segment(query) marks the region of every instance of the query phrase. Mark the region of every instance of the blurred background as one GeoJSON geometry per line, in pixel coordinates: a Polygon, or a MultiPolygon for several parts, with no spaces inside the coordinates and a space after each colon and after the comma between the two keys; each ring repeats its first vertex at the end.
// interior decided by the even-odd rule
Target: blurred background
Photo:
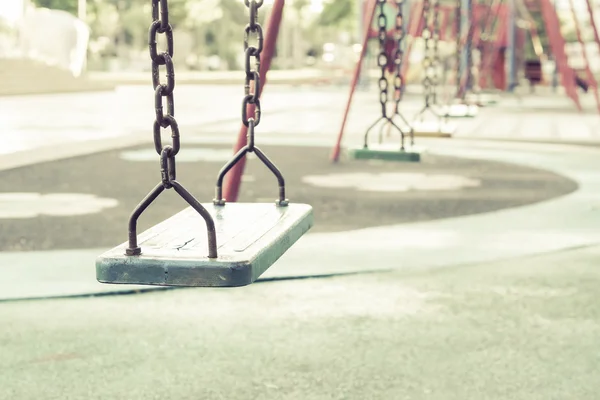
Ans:
{"type": "MultiPolygon", "coordinates": [[[[134,73],[149,71],[150,64],[147,59],[147,34],[150,3],[143,0],[9,0],[0,5],[0,57],[2,61],[2,75],[10,77],[16,91],[20,79],[31,83],[30,79],[41,78],[40,73],[43,64],[45,73],[50,73],[52,68],[67,72],[74,77],[86,76],[97,81],[112,81],[119,72],[122,80],[134,80],[134,73]]],[[[271,70],[301,70],[308,75],[318,73],[346,81],[358,57],[363,26],[363,0],[293,0],[287,2],[273,64],[271,70]]],[[[242,0],[171,0],[171,22],[175,29],[175,65],[179,71],[233,71],[242,69],[241,32],[246,23],[245,8],[242,0]]],[[[567,43],[565,49],[571,66],[578,69],[583,67],[582,50],[578,42],[567,0],[555,0],[554,5],[561,20],[561,30],[567,43]]],[[[584,34],[592,71],[597,74],[600,69],[600,58],[590,30],[584,34]]],[[[530,16],[538,23],[537,28],[543,46],[547,51],[547,41],[540,11],[534,9],[530,16]]],[[[518,58],[529,59],[535,56],[531,40],[525,40],[525,51],[518,54],[518,58]]],[[[576,11],[585,18],[585,0],[576,0],[576,11]]],[[[411,57],[412,62],[420,61],[419,44],[415,44],[411,57]]],[[[268,17],[270,4],[268,0],[259,17],[262,23],[268,17]]],[[[552,57],[544,61],[543,70],[553,73],[552,57]]],[[[367,57],[367,66],[375,67],[374,57],[367,57]]],[[[408,79],[414,81],[417,71],[411,68],[408,79]]],[[[54,80],[58,87],[62,82],[54,80]]],[[[450,42],[444,45],[452,47],[450,42]]]]}

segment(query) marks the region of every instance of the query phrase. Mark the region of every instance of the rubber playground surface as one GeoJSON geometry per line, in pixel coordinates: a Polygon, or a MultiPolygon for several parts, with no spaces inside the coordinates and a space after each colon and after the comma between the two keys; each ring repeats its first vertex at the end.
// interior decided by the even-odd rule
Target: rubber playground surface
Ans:
{"type": "MultiPolygon", "coordinates": [[[[572,192],[578,187],[572,180],[544,170],[492,161],[470,160],[424,153],[422,163],[404,163],[363,161],[355,162],[343,161],[335,165],[328,161],[329,149],[316,147],[263,146],[263,150],[278,165],[286,179],[287,196],[292,202],[309,203],[314,207],[316,225],[312,232],[337,232],[369,227],[430,220],[482,213],[539,202],[572,192]]],[[[0,251],[48,250],[111,247],[124,241],[127,233],[127,221],[132,210],[160,180],[158,156],[151,147],[146,145],[132,148],[61,160],[0,172],[3,182],[10,182],[0,194],[0,201],[3,205],[3,228],[0,232],[0,251]],[[38,197],[15,198],[15,193],[38,193],[38,197]]],[[[222,144],[198,147],[187,146],[178,154],[177,179],[202,202],[212,202],[217,173],[231,154],[231,148],[222,144]]],[[[258,159],[251,157],[248,162],[241,189],[239,201],[273,203],[278,193],[276,178],[258,159]]],[[[174,191],[167,191],[152,204],[140,219],[140,232],[180,211],[187,205],[174,191]]]]}
{"type": "MultiPolygon", "coordinates": [[[[312,400],[347,399],[503,400],[596,399],[600,364],[597,349],[600,326],[598,255],[600,187],[597,150],[459,141],[434,142],[420,164],[344,161],[334,166],[328,162],[330,147],[267,145],[264,135],[259,145],[285,173],[289,200],[314,205],[316,226],[254,285],[233,289],[186,289],[115,295],[121,287],[95,283],[94,260],[103,250],[125,241],[130,211],[160,179],[158,157],[151,144],[1,171],[0,213],[2,218],[0,263],[4,280],[0,288],[9,298],[0,303],[0,399],[141,399],[312,400]]],[[[178,157],[178,180],[203,202],[212,201],[217,172],[231,154],[231,145],[195,144],[189,135],[178,157]]],[[[240,201],[273,201],[278,193],[276,179],[253,157],[243,179],[240,201]]],[[[167,192],[140,219],[142,230],[186,207],[175,193],[167,192]]],[[[476,123],[495,128],[506,126],[506,115],[476,123]]],[[[539,131],[539,125],[523,124],[531,132],[539,131]]]]}

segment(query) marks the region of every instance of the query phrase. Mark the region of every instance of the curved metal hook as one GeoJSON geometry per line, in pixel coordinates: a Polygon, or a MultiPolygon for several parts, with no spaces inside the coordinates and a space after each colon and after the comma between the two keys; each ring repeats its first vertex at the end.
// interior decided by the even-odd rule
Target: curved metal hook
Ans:
{"type": "Polygon", "coordinates": [[[220,171],[218,175],[215,191],[215,198],[212,202],[216,205],[225,205],[226,199],[222,199],[222,189],[224,177],[247,153],[255,153],[256,155],[262,162],[275,176],[278,182],[279,188],[279,197],[276,203],[280,206],[286,206],[290,203],[285,197],[285,180],[282,173],[270,159],[266,155],[266,154],[252,143],[252,149],[249,144],[245,146],[238,151],[230,161],[229,160],[220,171]]]}
{"type": "Polygon", "coordinates": [[[394,122],[392,118],[388,117],[381,117],[373,123],[367,130],[365,137],[364,148],[368,148],[368,136],[371,130],[377,126],[382,120],[384,123],[380,128],[380,144],[382,141],[382,137],[383,128],[387,126],[395,128],[400,134],[401,144],[401,150],[404,150],[404,146],[405,132],[394,122]]]}
{"type": "MultiPolygon", "coordinates": [[[[207,210],[176,180],[171,180],[170,184],[173,189],[192,207],[200,214],[205,221],[207,229],[208,239],[208,258],[218,258],[217,247],[216,230],[213,218],[207,210]]],[[[154,200],[165,190],[165,186],[162,182],[153,188],[134,210],[131,215],[129,221],[129,244],[125,255],[132,256],[140,255],[142,253],[137,241],[137,221],[141,215],[154,200]]]]}

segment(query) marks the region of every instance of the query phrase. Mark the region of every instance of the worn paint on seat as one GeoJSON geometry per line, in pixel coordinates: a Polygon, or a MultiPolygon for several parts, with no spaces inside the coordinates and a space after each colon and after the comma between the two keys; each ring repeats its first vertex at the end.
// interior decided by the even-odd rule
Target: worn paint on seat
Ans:
{"type": "Polygon", "coordinates": [[[126,242],[98,257],[96,264],[97,280],[103,283],[172,286],[183,286],[222,287],[242,286],[252,283],[285,253],[313,224],[313,214],[311,205],[294,203],[282,207],[274,204],[256,203],[229,203],[223,206],[208,204],[203,205],[212,215],[216,226],[218,251],[218,259],[208,259],[206,224],[201,217],[191,206],[139,235],[139,242],[143,253],[139,256],[125,256],[126,242]]]}

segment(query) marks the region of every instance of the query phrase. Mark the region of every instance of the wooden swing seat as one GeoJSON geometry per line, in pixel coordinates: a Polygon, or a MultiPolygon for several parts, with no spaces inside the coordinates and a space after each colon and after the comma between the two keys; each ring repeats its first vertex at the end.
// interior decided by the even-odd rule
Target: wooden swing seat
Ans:
{"type": "Polygon", "coordinates": [[[205,221],[191,206],[140,234],[138,240],[143,253],[138,256],[125,256],[126,242],[101,255],[96,261],[96,274],[98,282],[116,284],[133,284],[169,286],[218,287],[231,287],[248,285],[253,282],[282,256],[313,224],[313,214],[311,205],[294,203],[287,206],[263,203],[229,203],[223,206],[216,206],[212,204],[203,204],[213,217],[217,234],[218,256],[215,260],[208,257],[208,247],[205,221]]]}

